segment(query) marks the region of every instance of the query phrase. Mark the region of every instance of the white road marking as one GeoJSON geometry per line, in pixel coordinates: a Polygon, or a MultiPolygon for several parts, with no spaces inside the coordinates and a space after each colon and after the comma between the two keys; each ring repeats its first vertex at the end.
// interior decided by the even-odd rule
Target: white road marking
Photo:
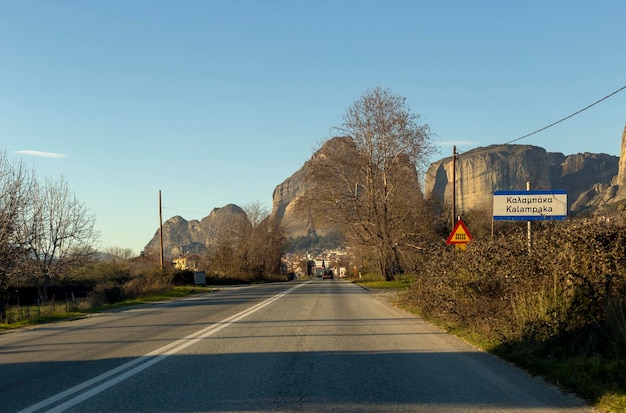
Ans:
{"type": "Polygon", "coordinates": [[[281,293],[243,311],[160,348],[152,352],[134,359],[102,374],[30,406],[17,413],[33,413],[63,400],[68,397],[84,390],[89,389],[46,411],[58,413],[63,412],[80,403],[133,376],[196,343],[239,321],[306,284],[302,283],[295,286],[281,293]]]}

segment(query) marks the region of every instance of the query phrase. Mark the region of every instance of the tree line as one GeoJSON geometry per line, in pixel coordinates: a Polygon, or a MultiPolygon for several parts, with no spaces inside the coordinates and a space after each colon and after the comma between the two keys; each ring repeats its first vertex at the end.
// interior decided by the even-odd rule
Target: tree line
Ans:
{"type": "Polygon", "coordinates": [[[93,247],[99,236],[94,227],[96,221],[83,203],[77,200],[63,176],[58,179],[39,179],[34,170],[27,168],[24,163],[11,161],[4,150],[0,154],[0,312],[5,307],[2,298],[8,287],[22,284],[36,285],[40,301],[48,301],[48,287],[63,274],[78,263],[83,262],[93,251],[93,247]]]}

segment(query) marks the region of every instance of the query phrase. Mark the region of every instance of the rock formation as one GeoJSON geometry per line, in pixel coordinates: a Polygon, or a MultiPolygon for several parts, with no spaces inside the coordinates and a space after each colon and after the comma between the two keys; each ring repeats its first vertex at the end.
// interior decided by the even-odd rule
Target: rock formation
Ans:
{"type": "MultiPolygon", "coordinates": [[[[617,171],[614,171],[612,167],[608,168],[606,163],[601,165],[599,173],[602,179],[581,193],[571,206],[571,211],[595,210],[596,212],[601,211],[604,207],[623,202],[626,198],[626,125],[622,135],[620,154],[617,171]],[[613,176],[609,183],[605,180],[607,176],[613,176]]],[[[577,178],[581,179],[580,186],[588,184],[590,180],[590,176],[581,173],[577,178]]],[[[598,171],[596,169],[594,177],[598,175],[598,171]]],[[[592,155],[597,157],[602,155],[592,155]]]]}
{"type": "MultiPolygon", "coordinates": [[[[273,194],[272,217],[276,217],[282,224],[287,235],[291,237],[296,237],[314,234],[322,236],[328,233],[331,228],[313,220],[296,213],[296,203],[306,194],[306,165],[312,160],[308,160],[306,164],[283,182],[275,187],[273,194]]],[[[352,139],[344,137],[335,137],[325,142],[320,149],[315,152],[311,159],[329,154],[335,159],[340,159],[346,157],[352,157],[356,156],[356,148],[352,139]]]]}
{"type": "MultiPolygon", "coordinates": [[[[568,191],[568,206],[571,211],[579,210],[586,206],[586,202],[578,201],[579,197],[590,198],[588,191],[597,185],[604,186],[608,185],[617,173],[619,158],[611,155],[586,153],[565,156],[560,153],[548,153],[543,148],[527,145],[496,145],[475,149],[457,156],[456,167],[456,206],[459,211],[476,209],[491,211],[493,192],[499,190],[526,190],[526,182],[531,182],[531,189],[559,189],[568,191]]],[[[452,156],[432,163],[427,172],[425,188],[425,195],[451,203],[452,195],[452,156]]]]}
{"type": "MultiPolygon", "coordinates": [[[[566,156],[561,153],[551,153],[542,148],[529,145],[495,145],[471,150],[458,156],[456,164],[456,206],[459,211],[477,209],[491,212],[493,192],[497,190],[526,190],[526,182],[531,182],[532,189],[555,189],[566,190],[568,194],[568,210],[572,213],[624,201],[626,197],[626,126],[622,135],[621,158],[605,154],[582,153],[566,156]]],[[[249,223],[244,211],[238,206],[230,204],[220,208],[216,208],[206,217],[201,220],[187,221],[178,215],[164,223],[164,248],[168,259],[189,253],[205,254],[213,248],[220,232],[236,219],[242,219],[249,223]]],[[[274,189],[271,215],[281,223],[288,237],[296,237],[314,234],[325,235],[330,228],[324,226],[324,222],[315,222],[311,219],[295,213],[295,204],[307,191],[306,164],[274,189]]],[[[452,157],[447,157],[431,164],[426,174],[424,195],[450,204],[452,195],[452,157]]],[[[328,140],[312,157],[344,154],[348,159],[356,155],[353,140],[344,137],[328,140]]],[[[145,253],[159,252],[159,230],[145,247],[145,253]]],[[[418,192],[412,196],[422,196],[418,192]]]]}
{"type": "Polygon", "coordinates": [[[280,184],[275,187],[272,197],[272,210],[271,215],[276,217],[281,223],[286,233],[293,237],[304,236],[313,230],[310,223],[306,220],[301,219],[295,212],[295,206],[298,199],[304,195],[305,191],[305,173],[303,167],[280,184]]]}
{"type": "MultiPolygon", "coordinates": [[[[244,220],[238,222],[249,222],[245,213],[239,206],[229,204],[221,208],[214,208],[208,216],[199,221],[197,220],[188,221],[179,216],[174,216],[163,223],[163,246],[164,254],[168,260],[188,254],[197,254],[204,255],[212,249],[221,232],[227,230],[229,225],[238,220],[244,220]]],[[[156,232],[144,249],[144,254],[158,254],[160,250],[160,236],[158,228],[156,232]]]]}
{"type": "Polygon", "coordinates": [[[626,124],[622,135],[620,156],[619,167],[618,173],[611,185],[617,187],[616,195],[613,200],[613,202],[618,202],[626,199],[626,124]]]}

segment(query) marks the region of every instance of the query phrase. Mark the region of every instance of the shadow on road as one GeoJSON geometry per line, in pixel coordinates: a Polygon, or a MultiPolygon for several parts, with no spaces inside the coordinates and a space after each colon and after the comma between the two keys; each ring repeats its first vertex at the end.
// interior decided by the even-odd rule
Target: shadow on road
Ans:
{"type": "MultiPolygon", "coordinates": [[[[118,383],[78,405],[78,411],[196,412],[235,411],[259,412],[272,411],[412,411],[419,412],[448,411],[551,411],[566,412],[583,411],[582,402],[542,383],[507,365],[494,357],[484,353],[424,352],[373,353],[369,352],[264,352],[209,355],[173,355],[140,373],[118,383]]],[[[48,371],[67,371],[72,380],[44,387],[37,381],[22,382],[5,377],[0,388],[3,401],[2,412],[17,411],[88,379],[125,363],[131,359],[114,359],[82,362],[24,363],[17,365],[1,365],[4,371],[37,368],[43,375],[48,371]]],[[[68,397],[83,394],[84,390],[68,397]]]]}

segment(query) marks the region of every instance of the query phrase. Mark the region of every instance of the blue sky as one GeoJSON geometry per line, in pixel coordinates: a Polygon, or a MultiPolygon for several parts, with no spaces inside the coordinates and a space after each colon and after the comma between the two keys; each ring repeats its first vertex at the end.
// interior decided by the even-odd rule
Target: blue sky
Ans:
{"type": "MultiPolygon", "coordinates": [[[[571,114],[626,85],[625,23],[626,3],[622,0],[485,1],[357,0],[278,1],[274,0],[172,1],[0,0],[0,144],[11,158],[31,164],[40,177],[65,177],[78,198],[95,216],[102,247],[130,247],[138,254],[158,230],[158,190],[162,191],[164,221],[177,214],[190,221],[208,215],[212,209],[232,203],[242,206],[256,201],[271,208],[272,190],[300,167],[340,121],[347,108],[367,90],[379,85],[407,98],[408,107],[430,126],[443,157],[451,154],[453,142],[462,152],[476,147],[508,142],[571,114]]],[[[598,152],[619,155],[621,136],[626,120],[626,89],[577,116],[517,143],[537,145],[561,153],[598,152]]]]}

